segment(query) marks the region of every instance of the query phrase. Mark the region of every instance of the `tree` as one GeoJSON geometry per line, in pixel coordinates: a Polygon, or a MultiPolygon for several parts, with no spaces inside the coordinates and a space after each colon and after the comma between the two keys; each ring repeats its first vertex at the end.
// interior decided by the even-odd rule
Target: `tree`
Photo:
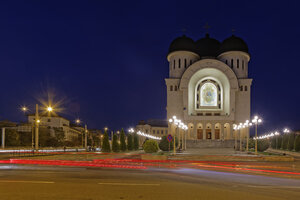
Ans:
{"type": "Polygon", "coordinates": [[[290,133],[289,136],[290,134],[289,139],[287,149],[291,151],[294,150],[295,138],[296,137],[295,133],[290,133]]]}
{"type": "Polygon", "coordinates": [[[274,149],[276,149],[277,136],[275,136],[271,138],[271,147],[274,149]]]}
{"type": "Polygon", "coordinates": [[[287,150],[289,138],[289,134],[285,134],[283,135],[282,148],[283,150],[287,150]]]}
{"type": "Polygon", "coordinates": [[[258,140],[258,142],[257,147],[258,151],[262,152],[268,149],[270,145],[270,143],[268,139],[262,139],[258,140]]]}
{"type": "Polygon", "coordinates": [[[5,129],[5,142],[6,140],[5,144],[8,146],[19,146],[20,144],[20,137],[18,132],[14,129],[5,129]]]}
{"type": "Polygon", "coordinates": [[[113,136],[112,149],[113,152],[119,152],[120,148],[118,141],[118,137],[115,133],[113,136]]]}
{"type": "Polygon", "coordinates": [[[133,146],[134,150],[138,150],[139,148],[139,139],[137,134],[134,134],[133,141],[133,146]]]}
{"type": "Polygon", "coordinates": [[[131,151],[132,149],[133,151],[133,138],[131,134],[130,133],[127,137],[127,149],[131,151]]]}
{"type": "Polygon", "coordinates": [[[282,135],[278,135],[280,136],[276,136],[278,137],[278,141],[276,142],[278,142],[277,145],[277,149],[282,149],[282,135]]]}
{"type": "Polygon", "coordinates": [[[295,151],[300,151],[300,136],[299,133],[296,137],[294,145],[295,145],[295,151]]]}
{"type": "Polygon", "coordinates": [[[125,137],[125,133],[123,129],[121,130],[120,139],[120,147],[121,151],[126,151],[126,146],[125,137]]]}
{"type": "Polygon", "coordinates": [[[30,132],[19,132],[20,145],[23,146],[31,146],[32,144],[32,133],[30,132]]]}
{"type": "Polygon", "coordinates": [[[149,140],[148,140],[144,143],[143,148],[146,153],[154,153],[158,151],[158,145],[156,141],[151,139],[149,140]]]}
{"type": "Polygon", "coordinates": [[[110,147],[108,134],[106,130],[104,133],[104,134],[102,146],[102,151],[105,152],[110,152],[111,151],[110,147]]]}

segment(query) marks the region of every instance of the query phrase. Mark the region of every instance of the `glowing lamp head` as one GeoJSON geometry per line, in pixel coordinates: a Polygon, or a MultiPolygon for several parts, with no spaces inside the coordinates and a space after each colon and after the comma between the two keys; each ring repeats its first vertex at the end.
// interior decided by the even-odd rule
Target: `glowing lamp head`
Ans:
{"type": "Polygon", "coordinates": [[[37,123],[40,123],[40,120],[38,118],[37,123]]]}
{"type": "Polygon", "coordinates": [[[24,106],[20,109],[22,109],[22,111],[26,112],[28,110],[27,107],[24,106]]]}
{"type": "Polygon", "coordinates": [[[169,122],[172,123],[174,121],[171,119],[169,119],[169,122]]]}
{"type": "Polygon", "coordinates": [[[176,116],[173,116],[173,119],[176,119],[176,116]]]}
{"type": "Polygon", "coordinates": [[[54,109],[50,106],[48,106],[47,109],[48,112],[52,112],[53,110],[54,109]]]}
{"type": "Polygon", "coordinates": [[[78,125],[79,124],[81,123],[80,119],[76,119],[75,121],[78,125]]]}

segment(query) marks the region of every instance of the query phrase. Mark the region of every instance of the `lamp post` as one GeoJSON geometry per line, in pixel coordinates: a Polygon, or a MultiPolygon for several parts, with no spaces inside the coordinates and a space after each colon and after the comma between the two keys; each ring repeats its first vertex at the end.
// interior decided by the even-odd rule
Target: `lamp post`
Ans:
{"type": "MultiPolygon", "coordinates": [[[[85,151],[89,150],[87,148],[87,138],[88,132],[87,125],[88,124],[84,123],[85,124],[84,129],[84,148],[87,150],[85,151]]],[[[81,124],[83,122],[79,119],[77,119],[74,121],[78,124],[81,124]]],[[[82,148],[83,146],[83,133],[82,135],[82,148]]]]}
{"type": "MultiPolygon", "coordinates": [[[[256,115],[252,121],[253,124],[255,124],[255,138],[257,138],[257,133],[258,125],[259,124],[262,122],[262,119],[257,116],[256,115]]],[[[255,153],[257,156],[257,139],[255,141],[255,153]]]]}
{"type": "MultiPolygon", "coordinates": [[[[246,150],[248,153],[249,147],[249,132],[247,132],[246,139],[246,150]]],[[[245,120],[247,121],[244,123],[244,127],[247,128],[252,126],[252,125],[251,121],[249,124],[249,120],[245,120]]]]}
{"type": "MultiPolygon", "coordinates": [[[[290,130],[286,128],[284,128],[283,133],[283,135],[286,134],[290,133],[290,130]]],[[[283,148],[283,137],[282,139],[282,143],[281,147],[283,148]]],[[[289,138],[288,140],[287,149],[289,145],[289,138]]],[[[290,136],[289,135],[289,137],[290,137],[290,136]]]]}
{"type": "MultiPolygon", "coordinates": [[[[169,119],[169,122],[172,126],[172,124],[175,125],[174,140],[174,147],[173,152],[174,150],[174,155],[176,155],[176,131],[179,131],[179,129],[186,130],[189,128],[175,116],[173,116],[173,117],[169,119]]],[[[186,140],[184,143],[183,138],[182,136],[182,148],[184,144],[185,147],[186,149],[186,140]]],[[[180,145],[180,132],[178,132],[179,134],[179,147],[180,145]]],[[[172,127],[171,128],[172,130],[172,127]]]]}

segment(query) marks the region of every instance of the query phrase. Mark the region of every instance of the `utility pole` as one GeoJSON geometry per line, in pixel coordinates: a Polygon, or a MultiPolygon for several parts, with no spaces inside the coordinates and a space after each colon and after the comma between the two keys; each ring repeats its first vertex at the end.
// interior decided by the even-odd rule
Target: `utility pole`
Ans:
{"type": "Polygon", "coordinates": [[[88,133],[87,129],[87,125],[85,123],[85,148],[87,152],[87,133],[88,133]]]}
{"type": "Polygon", "coordinates": [[[2,128],[2,147],[4,150],[5,146],[5,128],[2,128]]]}
{"type": "Polygon", "coordinates": [[[39,117],[38,104],[36,104],[36,108],[35,119],[35,150],[38,151],[39,147],[39,121],[40,123],[39,117]]]}

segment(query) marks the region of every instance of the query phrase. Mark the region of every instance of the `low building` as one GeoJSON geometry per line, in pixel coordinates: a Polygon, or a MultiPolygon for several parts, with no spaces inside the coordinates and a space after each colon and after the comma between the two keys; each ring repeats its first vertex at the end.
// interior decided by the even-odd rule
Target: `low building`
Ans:
{"type": "MultiPolygon", "coordinates": [[[[136,127],[136,132],[140,131],[147,134],[158,137],[166,136],[168,133],[168,124],[167,120],[151,119],[146,122],[143,120],[140,121],[136,127]]],[[[146,138],[142,137],[138,137],[140,138],[140,145],[141,143],[142,145],[146,138]]]]}

